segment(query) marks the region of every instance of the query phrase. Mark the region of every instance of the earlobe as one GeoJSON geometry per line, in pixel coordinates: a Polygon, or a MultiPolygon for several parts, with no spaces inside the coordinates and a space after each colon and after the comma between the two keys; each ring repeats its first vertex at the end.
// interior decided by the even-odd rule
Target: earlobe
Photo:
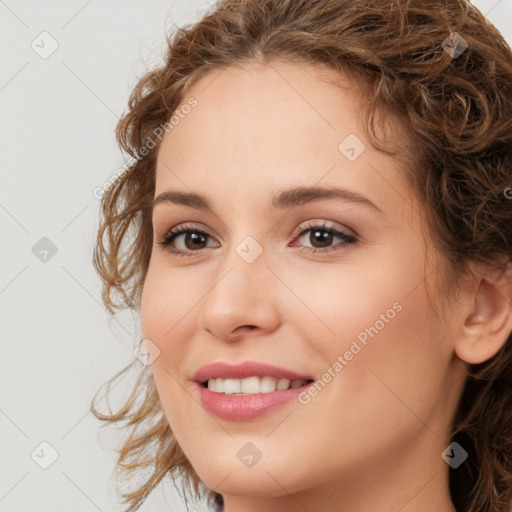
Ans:
{"type": "Polygon", "coordinates": [[[454,348],[458,357],[469,364],[480,364],[492,358],[506,343],[512,333],[512,279],[508,270],[489,270],[488,265],[484,268],[478,263],[477,277],[472,288],[468,290],[465,303],[467,307],[463,308],[459,333],[454,342],[454,348]]]}

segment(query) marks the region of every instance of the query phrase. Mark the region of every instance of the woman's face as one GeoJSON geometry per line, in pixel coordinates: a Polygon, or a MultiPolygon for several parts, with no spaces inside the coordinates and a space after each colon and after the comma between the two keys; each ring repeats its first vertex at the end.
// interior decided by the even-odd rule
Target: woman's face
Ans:
{"type": "Polygon", "coordinates": [[[292,494],[306,506],[315,492],[330,489],[321,496],[343,495],[348,512],[375,493],[382,500],[392,487],[398,506],[414,506],[422,488],[427,495],[449,468],[441,458],[461,383],[449,328],[440,325],[429,303],[426,289],[438,276],[438,266],[426,260],[426,244],[421,233],[420,205],[412,194],[397,161],[374,150],[357,121],[362,101],[348,80],[340,77],[338,86],[321,79],[330,73],[315,65],[282,63],[211,72],[192,87],[182,104],[195,97],[194,107],[181,108],[158,153],[155,198],[169,191],[202,196],[212,209],[199,208],[198,201],[176,202],[177,195],[160,198],[153,211],[154,244],[142,298],[142,330],[151,351],[159,353],[152,366],[160,400],[175,437],[203,482],[227,496],[282,497],[289,505],[292,494]],[[315,380],[285,392],[285,372],[247,367],[247,373],[212,373],[216,384],[236,394],[238,380],[223,381],[222,377],[246,376],[244,396],[205,388],[193,379],[203,366],[218,362],[234,365],[252,361],[294,372],[293,376],[315,380]],[[285,192],[295,188],[340,189],[339,195],[285,192]],[[173,229],[186,226],[166,248],[157,244],[173,229]],[[262,393],[254,394],[259,381],[251,377],[266,376],[262,393]]]}

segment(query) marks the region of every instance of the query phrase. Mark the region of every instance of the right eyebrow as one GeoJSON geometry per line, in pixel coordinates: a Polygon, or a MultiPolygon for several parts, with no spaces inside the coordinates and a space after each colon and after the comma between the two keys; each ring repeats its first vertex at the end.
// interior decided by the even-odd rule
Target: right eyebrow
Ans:
{"type": "Polygon", "coordinates": [[[184,192],[169,190],[158,195],[152,202],[152,212],[158,204],[165,202],[187,206],[196,209],[208,211],[214,211],[206,198],[196,193],[184,192]]]}
{"type": "Polygon", "coordinates": [[[330,199],[334,198],[363,205],[371,208],[383,214],[381,209],[373,202],[368,198],[356,192],[345,188],[331,187],[297,187],[290,189],[281,191],[272,199],[272,206],[282,209],[304,204],[321,199],[330,199]]]}

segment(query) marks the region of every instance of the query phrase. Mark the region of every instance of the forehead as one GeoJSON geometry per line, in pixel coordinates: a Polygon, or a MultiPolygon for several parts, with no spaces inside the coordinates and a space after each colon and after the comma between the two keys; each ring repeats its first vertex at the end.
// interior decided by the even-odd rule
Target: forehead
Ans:
{"type": "Polygon", "coordinates": [[[193,97],[197,105],[187,111],[164,137],[158,154],[157,167],[156,195],[168,188],[193,189],[206,195],[223,192],[226,198],[236,194],[256,195],[269,186],[273,189],[287,188],[291,186],[336,185],[355,189],[382,188],[383,179],[375,165],[389,169],[398,168],[397,162],[374,149],[364,135],[360,113],[365,98],[355,84],[347,77],[321,65],[274,62],[270,64],[254,64],[211,71],[195,83],[185,95],[177,111],[193,97]],[[360,155],[354,160],[349,160],[339,147],[355,144],[360,155]]]}
{"type": "MultiPolygon", "coordinates": [[[[165,145],[170,145],[174,154],[179,157],[181,148],[190,149],[192,136],[198,157],[206,152],[215,156],[222,154],[224,160],[250,157],[257,158],[271,151],[273,156],[295,154],[299,161],[302,153],[309,153],[321,143],[322,151],[326,151],[330,145],[332,152],[337,151],[337,141],[347,130],[357,130],[355,116],[360,109],[360,101],[350,82],[344,77],[317,65],[274,62],[268,65],[255,64],[216,70],[203,77],[191,87],[183,100],[182,105],[192,96],[197,100],[197,106],[174,127],[165,145]],[[328,79],[339,81],[335,86],[328,79]]],[[[188,159],[195,156],[188,154],[188,159]]]]}

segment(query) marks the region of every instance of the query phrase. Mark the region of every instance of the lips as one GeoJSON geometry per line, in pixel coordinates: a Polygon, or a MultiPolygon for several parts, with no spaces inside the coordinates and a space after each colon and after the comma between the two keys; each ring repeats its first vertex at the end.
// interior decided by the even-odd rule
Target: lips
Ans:
{"type": "Polygon", "coordinates": [[[201,384],[212,378],[227,378],[242,379],[253,376],[270,376],[279,379],[300,380],[314,380],[314,376],[310,374],[301,374],[291,370],[276,366],[260,362],[247,361],[243,363],[234,365],[223,362],[212,363],[202,367],[193,375],[193,380],[201,384]]]}
{"type": "Polygon", "coordinates": [[[202,367],[193,375],[194,387],[194,392],[205,410],[217,418],[230,421],[249,421],[266,415],[296,400],[299,394],[303,392],[306,387],[313,385],[314,377],[309,374],[303,374],[284,368],[260,362],[247,361],[240,364],[231,364],[224,362],[216,362],[202,367]],[[303,381],[302,386],[289,389],[242,394],[227,394],[210,390],[205,383],[211,379],[246,379],[250,377],[272,377],[277,380],[282,379],[288,379],[288,381],[303,381]]]}

